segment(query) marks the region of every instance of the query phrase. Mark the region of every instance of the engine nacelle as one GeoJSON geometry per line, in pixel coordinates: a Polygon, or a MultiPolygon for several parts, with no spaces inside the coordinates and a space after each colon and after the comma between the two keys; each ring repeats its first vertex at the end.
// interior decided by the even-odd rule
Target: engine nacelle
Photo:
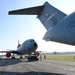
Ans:
{"type": "Polygon", "coordinates": [[[41,54],[37,51],[36,54],[38,56],[41,54]]]}
{"type": "Polygon", "coordinates": [[[6,55],[6,57],[9,57],[7,58],[11,57],[11,53],[9,52],[7,52],[6,55]]]}

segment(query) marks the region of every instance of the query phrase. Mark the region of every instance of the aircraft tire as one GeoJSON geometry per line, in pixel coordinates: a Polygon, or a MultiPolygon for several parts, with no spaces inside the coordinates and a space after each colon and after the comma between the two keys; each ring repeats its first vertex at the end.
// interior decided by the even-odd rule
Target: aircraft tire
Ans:
{"type": "Polygon", "coordinates": [[[12,59],[15,59],[15,57],[12,57],[12,59]]]}

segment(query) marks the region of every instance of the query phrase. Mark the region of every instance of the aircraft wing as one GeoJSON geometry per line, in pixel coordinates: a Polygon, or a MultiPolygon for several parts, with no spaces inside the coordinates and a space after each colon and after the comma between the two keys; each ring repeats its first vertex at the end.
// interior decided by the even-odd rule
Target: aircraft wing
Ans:
{"type": "Polygon", "coordinates": [[[9,51],[5,50],[7,51],[0,51],[0,53],[5,53],[9,52],[11,53],[20,54],[18,52],[14,50],[9,50],[11,51],[7,50],[9,51]]]}
{"type": "Polygon", "coordinates": [[[9,11],[10,16],[11,14],[14,15],[25,15],[23,14],[30,15],[37,15],[43,10],[44,6],[45,5],[39,6],[28,8],[21,9],[9,11]]]}
{"type": "Polygon", "coordinates": [[[9,51],[7,51],[0,51],[0,53],[5,53],[9,51]]]}

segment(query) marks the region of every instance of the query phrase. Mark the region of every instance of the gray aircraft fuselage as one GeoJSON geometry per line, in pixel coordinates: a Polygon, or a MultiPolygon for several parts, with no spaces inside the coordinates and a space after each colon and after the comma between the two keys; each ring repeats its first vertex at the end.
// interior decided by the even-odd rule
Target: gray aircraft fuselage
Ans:
{"type": "Polygon", "coordinates": [[[47,41],[53,41],[67,44],[74,45],[75,45],[75,12],[71,13],[72,14],[67,15],[61,11],[51,5],[47,2],[46,1],[43,5],[29,8],[22,9],[10,11],[9,12],[10,15],[37,15],[37,18],[41,21],[43,25],[46,29],[47,31],[44,36],[43,39],[47,41]]]}

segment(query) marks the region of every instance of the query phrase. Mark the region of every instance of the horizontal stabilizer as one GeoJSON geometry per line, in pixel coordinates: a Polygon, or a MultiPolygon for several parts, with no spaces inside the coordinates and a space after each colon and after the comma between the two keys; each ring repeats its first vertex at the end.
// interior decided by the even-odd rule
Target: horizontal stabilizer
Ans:
{"type": "Polygon", "coordinates": [[[21,9],[9,11],[9,15],[25,15],[23,14],[30,15],[37,15],[43,10],[44,6],[45,5],[41,6],[40,6],[28,8],[21,9]]]}
{"type": "Polygon", "coordinates": [[[53,6],[47,2],[46,1],[43,5],[29,8],[27,8],[16,10],[9,11],[9,14],[12,15],[37,15],[37,17],[42,23],[47,30],[54,26],[59,24],[62,19],[66,16],[67,16],[67,15],[58,9],[53,6]]]}

